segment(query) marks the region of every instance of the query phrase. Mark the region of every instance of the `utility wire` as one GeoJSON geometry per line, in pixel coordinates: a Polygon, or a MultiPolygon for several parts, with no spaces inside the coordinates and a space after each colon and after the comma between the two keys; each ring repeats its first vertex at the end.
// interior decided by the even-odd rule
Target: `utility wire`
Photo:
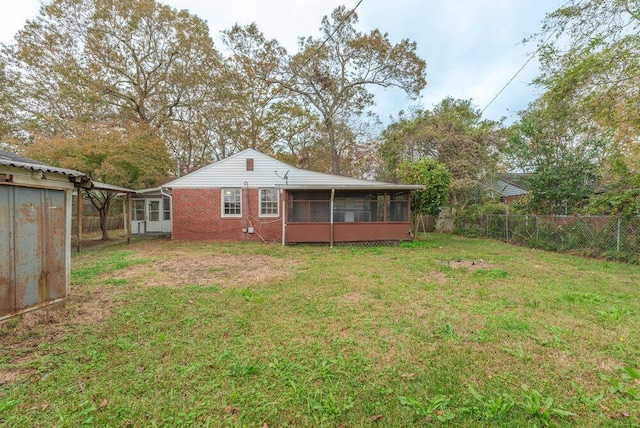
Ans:
{"type": "Polygon", "coordinates": [[[547,37],[543,43],[539,45],[537,49],[532,53],[526,61],[500,90],[485,106],[480,112],[481,116],[485,111],[501,94],[515,79],[522,71],[531,61],[547,43],[558,31],[557,29],[547,37]]]}
{"type": "Polygon", "coordinates": [[[480,114],[482,115],[485,111],[501,94],[513,81],[535,56],[540,48],[530,55],[530,56],[524,64],[511,78],[500,90],[489,102],[486,106],[482,109],[480,114]]]}

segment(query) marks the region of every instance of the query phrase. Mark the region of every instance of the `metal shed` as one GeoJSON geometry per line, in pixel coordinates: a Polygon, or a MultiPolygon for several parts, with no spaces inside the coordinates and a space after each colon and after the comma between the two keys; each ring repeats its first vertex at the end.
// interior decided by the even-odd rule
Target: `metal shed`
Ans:
{"type": "Polygon", "coordinates": [[[69,295],[70,273],[72,194],[74,187],[91,187],[91,182],[82,172],[54,167],[0,149],[0,321],[20,313],[62,301],[69,295]]]}

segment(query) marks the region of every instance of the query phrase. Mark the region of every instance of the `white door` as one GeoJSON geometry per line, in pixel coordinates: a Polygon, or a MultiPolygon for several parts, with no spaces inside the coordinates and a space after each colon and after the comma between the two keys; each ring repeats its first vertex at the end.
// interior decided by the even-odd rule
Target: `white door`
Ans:
{"type": "Polygon", "coordinates": [[[160,199],[146,199],[146,232],[162,232],[162,204],[161,206],[162,200],[160,199]]]}

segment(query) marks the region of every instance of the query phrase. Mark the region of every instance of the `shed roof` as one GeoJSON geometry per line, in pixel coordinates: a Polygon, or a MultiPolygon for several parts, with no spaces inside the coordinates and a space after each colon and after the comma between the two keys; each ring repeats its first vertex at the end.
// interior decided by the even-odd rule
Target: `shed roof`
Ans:
{"type": "Polygon", "coordinates": [[[313,189],[367,190],[378,189],[411,190],[425,189],[423,185],[402,185],[377,181],[360,179],[299,169],[271,157],[253,149],[247,149],[234,155],[204,167],[194,172],[172,181],[162,186],[164,188],[200,188],[223,187],[280,187],[293,190],[313,189]],[[252,171],[247,169],[247,159],[253,159],[252,171]]]}
{"type": "Polygon", "coordinates": [[[94,190],[98,190],[110,192],[131,193],[136,193],[136,190],[130,189],[124,187],[112,185],[110,184],[93,181],[93,185],[92,189],[94,190]]]}
{"type": "Polygon", "coordinates": [[[65,175],[71,178],[76,178],[89,181],[88,177],[85,174],[75,170],[61,168],[50,166],[38,161],[0,149],[0,165],[10,166],[35,171],[41,171],[47,173],[53,173],[65,175]]]}

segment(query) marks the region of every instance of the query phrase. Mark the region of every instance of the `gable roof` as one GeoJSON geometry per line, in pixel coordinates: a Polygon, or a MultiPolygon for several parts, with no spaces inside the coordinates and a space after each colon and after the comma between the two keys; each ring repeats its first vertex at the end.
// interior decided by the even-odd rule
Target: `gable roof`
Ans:
{"type": "Polygon", "coordinates": [[[512,173],[502,173],[497,175],[496,179],[491,184],[491,190],[495,192],[501,196],[508,197],[524,195],[528,193],[528,190],[526,184],[526,177],[524,174],[512,173]]]}
{"type": "Polygon", "coordinates": [[[523,173],[497,173],[497,178],[503,181],[521,189],[525,191],[529,190],[529,185],[528,180],[531,176],[531,174],[523,173]]]}
{"type": "Polygon", "coordinates": [[[206,188],[229,187],[277,187],[294,190],[311,189],[363,190],[382,189],[407,190],[415,190],[424,189],[423,185],[407,185],[352,178],[300,169],[287,164],[264,154],[254,149],[247,149],[224,159],[213,163],[189,174],[172,181],[162,186],[164,188],[206,188]],[[253,171],[247,171],[247,159],[253,159],[253,171]]]}

